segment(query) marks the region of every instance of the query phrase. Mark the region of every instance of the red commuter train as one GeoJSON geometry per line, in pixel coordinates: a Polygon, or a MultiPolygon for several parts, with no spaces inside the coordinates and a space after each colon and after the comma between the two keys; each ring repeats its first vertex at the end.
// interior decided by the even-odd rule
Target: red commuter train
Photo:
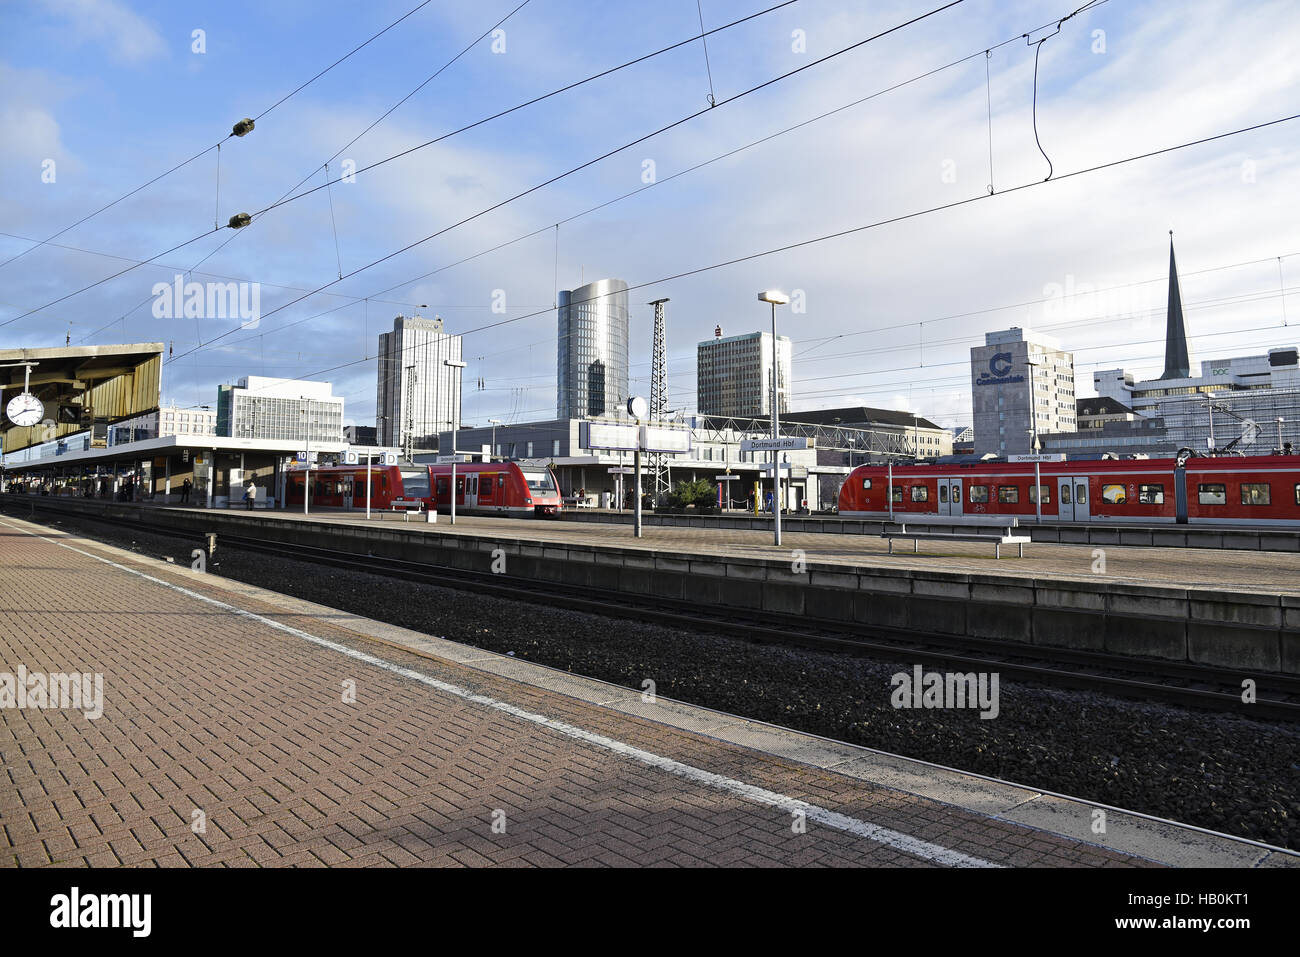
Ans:
{"type": "Polygon", "coordinates": [[[895,517],[942,516],[956,522],[990,516],[1016,516],[1022,521],[1035,519],[1040,495],[1044,522],[1144,523],[1300,526],[1300,456],[1196,457],[1181,455],[1177,458],[1040,462],[1040,491],[1034,492],[1034,463],[982,462],[965,464],[896,466],[892,470],[892,491],[887,491],[890,473],[886,466],[862,466],[851,471],[839,494],[839,514],[846,517],[883,518],[895,517]]]}
{"type": "MultiPolygon", "coordinates": [[[[548,469],[524,468],[513,462],[458,463],[456,467],[457,512],[505,515],[556,515],[561,509],[560,493],[553,473],[548,469]]],[[[407,508],[423,507],[449,511],[451,503],[450,483],[452,465],[448,463],[436,465],[371,466],[370,504],[372,509],[407,508]]],[[[367,467],[348,465],[311,468],[311,506],[324,508],[365,509],[367,467]]],[[[286,506],[302,505],[306,469],[293,469],[287,476],[286,506]]]]}
{"type": "MultiPolygon", "coordinates": [[[[456,464],[456,507],[458,512],[505,515],[558,515],[561,509],[561,499],[558,483],[550,469],[525,467],[515,462],[467,462],[456,464]]],[[[452,465],[448,463],[429,466],[435,485],[437,505],[440,510],[451,508],[450,488],[452,465]]]]}
{"type": "MultiPolygon", "coordinates": [[[[424,465],[372,465],[369,471],[371,484],[370,504],[373,509],[388,509],[394,507],[428,507],[430,499],[430,484],[429,467],[424,465]]],[[[355,509],[365,509],[367,468],[363,465],[313,467],[310,471],[312,507],[355,509]]],[[[286,506],[303,505],[303,485],[309,471],[304,468],[290,470],[286,484],[286,506]]]]}

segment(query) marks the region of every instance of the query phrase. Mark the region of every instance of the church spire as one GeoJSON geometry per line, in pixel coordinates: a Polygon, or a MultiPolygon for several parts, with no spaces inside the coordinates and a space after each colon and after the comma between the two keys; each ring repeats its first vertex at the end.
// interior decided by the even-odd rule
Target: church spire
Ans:
{"type": "Polygon", "coordinates": [[[1168,294],[1165,366],[1161,379],[1189,378],[1190,374],[1190,362],[1186,338],[1182,306],[1171,229],[1170,236],[1169,279],[1168,294]]]}

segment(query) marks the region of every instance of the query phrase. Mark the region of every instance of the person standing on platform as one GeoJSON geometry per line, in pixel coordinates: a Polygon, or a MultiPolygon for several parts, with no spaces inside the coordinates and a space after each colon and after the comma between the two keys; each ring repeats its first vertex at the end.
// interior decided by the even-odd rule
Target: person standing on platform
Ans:
{"type": "Polygon", "coordinates": [[[244,498],[247,510],[253,510],[256,497],[256,485],[250,477],[245,486],[245,491],[244,498]]]}
{"type": "Polygon", "coordinates": [[[192,482],[187,478],[183,483],[181,487],[181,503],[188,505],[192,489],[192,482]]]}

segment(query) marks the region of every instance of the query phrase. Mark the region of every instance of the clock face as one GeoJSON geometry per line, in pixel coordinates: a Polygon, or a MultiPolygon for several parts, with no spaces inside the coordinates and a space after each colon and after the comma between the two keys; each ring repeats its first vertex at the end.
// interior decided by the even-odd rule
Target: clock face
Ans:
{"type": "Polygon", "coordinates": [[[6,407],[6,413],[11,422],[16,426],[25,427],[33,426],[40,422],[44,414],[44,404],[36,397],[29,393],[21,393],[10,400],[6,407]]]}

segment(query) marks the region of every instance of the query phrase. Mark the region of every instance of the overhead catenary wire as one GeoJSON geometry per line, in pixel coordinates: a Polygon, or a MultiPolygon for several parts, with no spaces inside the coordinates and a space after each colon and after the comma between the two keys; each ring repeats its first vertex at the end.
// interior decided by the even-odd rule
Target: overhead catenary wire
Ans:
{"type": "MultiPolygon", "coordinates": [[[[1027,182],[991,195],[983,192],[975,196],[921,209],[835,232],[686,270],[670,275],[628,286],[627,292],[653,287],[662,283],[697,275],[780,253],[862,233],[866,231],[962,207],[978,202],[1002,197],[1110,169],[1283,124],[1300,119],[1298,113],[1231,130],[1075,170],[1049,180],[1027,182]]],[[[554,310],[545,309],[482,325],[463,332],[462,337],[498,328],[549,313],[554,310]]],[[[369,358],[341,363],[300,376],[290,377],[295,381],[326,374],[367,362],[369,358]]],[[[597,293],[581,302],[590,302],[605,298],[615,293],[597,293]]]]}
{"type": "MultiPolygon", "coordinates": [[[[666,184],[686,175],[824,119],[957,66],[979,56],[980,50],[899,82],[725,152],[666,177],[661,178],[562,219],[555,226],[556,238],[555,288],[558,292],[558,227],[564,225],[646,191],[666,184]]],[[[552,228],[548,225],[494,245],[486,249],[390,286],[373,294],[373,298],[433,276],[537,235],[552,228]]],[[[338,311],[345,306],[339,306],[279,326],[271,332],[277,332],[338,311]]],[[[987,49],[996,50],[1022,39],[1025,34],[1017,34],[987,49]]]]}
{"type": "MultiPolygon", "coordinates": [[[[684,116],[658,129],[643,135],[545,180],[394,251],[348,273],[339,279],[318,287],[316,291],[327,289],[343,279],[350,278],[396,257],[452,230],[464,225],[619,153],[711,112],[713,106],[684,116]]],[[[950,0],[950,2],[813,61],[751,87],[719,102],[718,107],[727,105],[860,47],[964,2],[964,0],[950,0]]],[[[281,305],[265,314],[264,318],[279,312],[309,297],[309,293],[281,305]]],[[[218,341],[238,331],[238,326],[216,337],[209,343],[218,341]]]]}
{"type": "MultiPolygon", "coordinates": [[[[352,175],[369,171],[534,104],[659,56],[700,39],[696,35],[569,84],[478,120],[353,171],[352,175]]],[[[0,323],[0,328],[90,290],[134,270],[138,266],[132,266],[0,323]]],[[[252,219],[325,188],[327,183],[282,198],[252,214],[242,214],[252,219]]],[[[773,6],[708,31],[711,34],[726,30],[792,4],[799,0],[783,0],[773,6]]],[[[233,218],[230,225],[209,231],[205,231],[141,262],[145,264],[209,236],[220,229],[233,227],[233,218]]],[[[940,10],[965,2],[963,0],[953,0],[940,10]]],[[[815,64],[810,64],[791,72],[798,72],[815,64]]],[[[916,19],[922,19],[933,14],[926,14],[916,19]]]]}
{"type": "MultiPolygon", "coordinates": [[[[113,207],[211,152],[236,134],[232,131],[215,144],[204,149],[153,178],[83,217],[75,222],[0,263],[0,269],[113,207]]],[[[255,117],[260,119],[332,70],[373,41],[433,1],[424,0],[420,4],[375,34],[288,94],[282,97],[255,117]]]]}

